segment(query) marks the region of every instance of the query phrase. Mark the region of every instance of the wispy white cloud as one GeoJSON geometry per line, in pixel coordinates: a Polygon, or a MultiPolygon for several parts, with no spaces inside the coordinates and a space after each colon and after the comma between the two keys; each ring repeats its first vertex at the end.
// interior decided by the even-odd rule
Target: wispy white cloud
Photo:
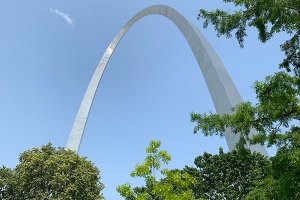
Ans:
{"type": "Polygon", "coordinates": [[[49,11],[54,13],[63,18],[69,25],[73,27],[74,23],[74,21],[69,14],[62,12],[56,9],[49,9],[49,11]]]}

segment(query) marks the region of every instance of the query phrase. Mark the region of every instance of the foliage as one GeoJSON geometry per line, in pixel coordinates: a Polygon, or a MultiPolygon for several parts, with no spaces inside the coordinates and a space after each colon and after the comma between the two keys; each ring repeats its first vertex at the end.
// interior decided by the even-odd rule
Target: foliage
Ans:
{"type": "Polygon", "coordinates": [[[7,179],[2,179],[7,182],[3,184],[6,185],[4,189],[5,199],[9,200],[36,199],[85,199],[90,200],[99,199],[103,199],[103,197],[100,193],[104,186],[99,181],[100,178],[98,169],[89,161],[72,151],[63,149],[64,148],[55,149],[50,143],[39,148],[34,148],[20,154],[19,163],[14,170],[9,171],[5,169],[9,175],[7,179]]]}
{"type": "Polygon", "coordinates": [[[195,160],[196,167],[186,167],[182,170],[174,169],[176,170],[160,169],[163,164],[167,164],[171,158],[166,151],[159,151],[160,141],[151,141],[149,146],[146,150],[147,156],[142,164],[137,164],[134,171],[131,174],[132,177],[142,177],[145,181],[145,186],[137,187],[132,187],[131,184],[127,183],[117,187],[117,191],[127,200],[186,200],[209,199],[244,199],[251,190],[259,183],[269,177],[271,162],[265,157],[258,153],[252,153],[242,145],[232,152],[224,153],[221,148],[218,155],[212,155],[206,152],[202,156],[198,156],[195,160]],[[159,170],[163,178],[158,181],[154,172],[159,170]]]}
{"type": "Polygon", "coordinates": [[[165,151],[159,149],[161,142],[159,141],[150,141],[150,145],[146,149],[147,156],[142,164],[137,164],[134,171],[131,174],[132,177],[140,177],[144,178],[145,182],[145,186],[132,188],[131,184],[127,183],[117,187],[117,190],[120,194],[123,197],[127,200],[198,200],[193,197],[191,187],[194,183],[195,179],[187,173],[178,170],[174,170],[160,169],[162,165],[167,164],[171,160],[171,156],[165,151]],[[159,169],[160,173],[166,177],[158,181],[155,174],[159,169]]]}
{"type": "Polygon", "coordinates": [[[262,143],[267,142],[268,146],[276,145],[279,147],[284,147],[289,148],[295,145],[299,147],[300,141],[299,131],[295,131],[299,128],[290,123],[300,121],[300,101],[299,97],[300,93],[300,79],[294,76],[293,77],[283,72],[279,72],[272,76],[266,77],[265,81],[255,83],[254,87],[259,103],[253,105],[249,102],[242,103],[234,108],[234,114],[230,115],[226,114],[221,116],[217,114],[198,114],[192,113],[191,116],[192,121],[197,123],[194,130],[195,133],[201,129],[205,135],[210,135],[217,134],[222,136],[226,127],[230,127],[233,133],[240,133],[252,143],[262,143]],[[258,133],[255,137],[249,139],[249,133],[252,128],[256,129],[258,133]]]}
{"type": "MultiPolygon", "coordinates": [[[[288,200],[295,199],[300,199],[300,150],[299,146],[296,148],[290,149],[284,148],[280,148],[277,153],[275,157],[272,158],[272,166],[273,172],[272,174],[275,180],[277,181],[278,199],[284,199],[288,200]]],[[[298,139],[300,135],[300,133],[299,129],[297,133],[298,135],[298,139]]]]}
{"type": "Polygon", "coordinates": [[[247,27],[256,27],[259,33],[259,38],[262,42],[266,42],[277,33],[284,32],[291,37],[281,45],[281,50],[287,55],[279,67],[286,69],[288,73],[284,72],[278,72],[271,76],[267,76],[264,81],[259,82],[255,82],[254,87],[257,97],[258,103],[254,105],[249,102],[241,103],[235,107],[233,115],[201,114],[192,113],[191,116],[192,121],[197,123],[194,130],[195,133],[201,129],[205,135],[218,135],[223,136],[224,129],[228,127],[235,133],[241,133],[242,139],[246,139],[252,144],[258,143],[262,144],[266,143],[269,146],[276,145],[278,149],[276,155],[270,159],[271,163],[271,167],[270,174],[264,179],[256,183],[254,188],[249,194],[246,199],[300,199],[300,129],[299,125],[300,117],[300,21],[300,0],[223,0],[227,3],[232,1],[239,10],[237,11],[229,12],[218,10],[212,12],[201,10],[197,18],[204,18],[204,27],[211,23],[217,32],[218,36],[225,35],[230,38],[233,31],[242,47],[247,27]],[[249,135],[250,129],[255,129],[258,134],[250,139],[249,135]]]}
{"type": "Polygon", "coordinates": [[[245,200],[263,200],[278,199],[278,193],[276,189],[277,185],[276,180],[274,180],[272,176],[269,176],[264,179],[256,183],[254,189],[251,191],[249,193],[246,197],[245,200]]]}
{"type": "Polygon", "coordinates": [[[281,32],[285,32],[292,37],[281,45],[281,50],[285,52],[286,57],[280,65],[282,67],[289,71],[293,70],[298,77],[300,76],[300,0],[222,0],[226,3],[231,2],[240,10],[230,11],[216,10],[212,12],[201,9],[197,19],[202,18],[204,19],[204,27],[206,27],[210,24],[212,24],[217,32],[217,36],[224,35],[227,37],[231,37],[233,31],[240,45],[243,46],[244,39],[247,35],[246,30],[247,27],[255,27],[258,31],[258,39],[265,43],[268,40],[275,34],[281,32]]]}
{"type": "Polygon", "coordinates": [[[3,165],[0,169],[0,199],[5,199],[7,194],[7,191],[8,183],[12,176],[12,170],[8,168],[7,168],[4,166],[3,165]]]}
{"type": "Polygon", "coordinates": [[[276,155],[271,160],[272,164],[272,168],[271,172],[268,177],[256,183],[256,186],[253,191],[250,192],[246,199],[248,200],[265,199],[297,200],[300,198],[300,149],[296,148],[292,150],[288,150],[284,148],[280,148],[276,155]]]}
{"type": "Polygon", "coordinates": [[[193,189],[194,196],[198,198],[211,199],[244,199],[254,187],[256,183],[264,179],[268,176],[270,169],[270,161],[265,157],[258,153],[251,153],[251,151],[241,146],[241,147],[228,153],[224,153],[221,147],[218,155],[212,155],[206,152],[202,156],[198,156],[195,160],[196,167],[185,167],[184,171],[188,172],[191,176],[195,177],[197,181],[193,189]]]}

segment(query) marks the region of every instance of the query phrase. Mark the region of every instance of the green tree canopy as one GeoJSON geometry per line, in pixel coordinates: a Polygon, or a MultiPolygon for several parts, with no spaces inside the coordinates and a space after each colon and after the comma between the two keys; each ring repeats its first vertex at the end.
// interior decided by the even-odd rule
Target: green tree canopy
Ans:
{"type": "Polygon", "coordinates": [[[284,72],[279,72],[274,75],[266,77],[265,81],[255,83],[254,88],[259,102],[255,106],[249,102],[242,103],[234,108],[234,114],[230,115],[226,114],[221,116],[217,114],[201,114],[191,113],[191,120],[196,123],[194,133],[198,132],[201,129],[206,136],[216,134],[222,136],[225,130],[225,128],[230,127],[233,133],[239,133],[252,143],[259,143],[263,144],[266,142],[268,146],[276,145],[279,147],[291,148],[295,147],[299,148],[299,128],[298,126],[300,118],[300,101],[299,97],[300,93],[300,79],[295,76],[291,76],[284,72]],[[258,134],[252,138],[248,137],[251,129],[255,129],[258,134]]]}
{"type": "Polygon", "coordinates": [[[233,3],[237,9],[233,11],[216,10],[212,12],[201,9],[197,19],[204,18],[204,27],[206,27],[210,24],[212,24],[217,32],[217,36],[224,35],[227,37],[231,37],[233,32],[234,33],[240,45],[243,46],[244,39],[247,35],[246,31],[248,27],[253,27],[257,29],[259,34],[258,37],[262,42],[266,42],[268,40],[275,34],[281,32],[285,32],[292,37],[281,45],[281,50],[285,52],[286,57],[280,65],[282,67],[289,71],[293,70],[298,77],[300,76],[300,0],[222,0],[227,3],[233,3]]]}
{"type": "Polygon", "coordinates": [[[4,166],[3,165],[0,169],[0,199],[5,199],[7,191],[8,183],[10,179],[11,181],[12,173],[11,169],[7,168],[4,166]]]}
{"type": "Polygon", "coordinates": [[[196,167],[190,167],[186,166],[183,170],[192,176],[196,178],[196,184],[194,184],[193,193],[196,198],[211,199],[244,199],[255,186],[255,184],[267,177],[270,171],[270,161],[265,157],[258,153],[251,153],[251,151],[242,147],[232,151],[233,152],[224,153],[221,147],[218,155],[212,155],[206,152],[201,156],[195,158],[195,162],[196,167]]]}
{"type": "Polygon", "coordinates": [[[258,153],[253,153],[242,145],[239,146],[238,149],[225,154],[221,148],[218,155],[212,155],[206,152],[202,156],[198,156],[195,160],[195,167],[186,166],[183,170],[177,169],[169,170],[160,168],[163,164],[167,164],[171,158],[166,151],[159,150],[160,145],[160,141],[151,141],[149,147],[146,148],[147,156],[142,164],[137,164],[134,171],[131,174],[132,177],[139,177],[145,180],[145,186],[132,187],[129,182],[117,187],[117,191],[127,200],[189,200],[212,199],[245,199],[249,193],[257,185],[269,177],[271,166],[271,162],[265,157],[258,153]],[[161,179],[157,179],[158,174],[162,175],[161,179]]]}
{"type": "Polygon", "coordinates": [[[1,199],[8,200],[17,200],[34,199],[38,200],[43,199],[64,199],[68,200],[83,199],[88,200],[103,199],[101,191],[104,187],[102,183],[98,181],[100,178],[99,171],[91,162],[72,151],[61,148],[55,149],[50,143],[39,148],[34,148],[20,154],[19,163],[14,169],[10,170],[3,167],[0,171],[0,191],[1,199]]]}
{"type": "Polygon", "coordinates": [[[132,187],[130,183],[126,183],[122,185],[117,187],[117,190],[120,194],[123,197],[127,200],[196,200],[198,199],[193,197],[191,186],[195,183],[195,178],[191,176],[186,172],[183,172],[179,170],[173,170],[161,169],[162,164],[167,164],[171,160],[171,156],[164,150],[159,150],[161,143],[160,141],[150,141],[149,145],[146,149],[147,156],[142,164],[137,164],[131,174],[132,177],[139,177],[144,178],[145,182],[145,186],[137,187],[132,187]],[[156,176],[159,171],[164,176],[161,180],[157,180],[156,176]]]}
{"type": "Polygon", "coordinates": [[[249,102],[242,103],[233,108],[234,113],[231,115],[220,115],[211,113],[207,114],[201,114],[191,113],[191,120],[196,123],[194,131],[196,133],[201,129],[205,135],[218,135],[223,136],[225,128],[229,127],[235,133],[241,133],[242,138],[247,140],[252,144],[258,143],[265,144],[269,146],[276,145],[278,149],[276,155],[271,158],[271,170],[269,176],[257,183],[255,187],[248,195],[246,199],[300,199],[300,129],[299,125],[300,117],[300,41],[299,37],[300,33],[300,0],[223,0],[227,3],[232,1],[238,10],[233,11],[229,11],[216,10],[212,12],[201,10],[198,17],[204,19],[204,27],[211,23],[217,32],[218,36],[223,35],[230,37],[234,33],[242,47],[244,39],[247,36],[246,31],[248,26],[257,28],[260,41],[265,42],[279,32],[285,32],[291,37],[281,45],[281,50],[287,55],[279,67],[285,68],[287,72],[278,72],[271,76],[267,76],[264,81],[255,81],[254,88],[259,103],[254,105],[249,102]],[[250,139],[249,135],[250,129],[255,129],[258,134],[250,139]]]}

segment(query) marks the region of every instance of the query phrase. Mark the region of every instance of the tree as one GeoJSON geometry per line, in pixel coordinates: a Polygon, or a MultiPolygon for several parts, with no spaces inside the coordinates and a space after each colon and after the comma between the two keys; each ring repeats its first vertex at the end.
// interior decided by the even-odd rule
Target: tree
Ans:
{"type": "Polygon", "coordinates": [[[206,152],[202,156],[198,156],[195,160],[196,167],[191,167],[187,166],[182,170],[176,169],[172,170],[164,169],[160,169],[162,164],[167,164],[171,158],[166,151],[159,151],[160,141],[151,141],[149,147],[146,148],[147,156],[142,164],[137,164],[134,171],[131,174],[132,177],[142,177],[145,181],[145,186],[137,187],[132,187],[131,184],[127,183],[117,187],[117,191],[127,200],[186,200],[209,199],[244,199],[257,184],[269,177],[271,162],[265,157],[258,153],[253,153],[242,144],[235,150],[225,154],[221,148],[218,155],[212,155],[206,152]],[[163,177],[159,180],[156,179],[158,169],[163,177]]]}
{"type": "Polygon", "coordinates": [[[233,31],[241,46],[243,46],[247,26],[257,28],[259,33],[259,38],[262,42],[266,42],[275,34],[281,32],[285,32],[292,37],[281,45],[281,50],[284,51],[286,56],[283,61],[278,67],[285,68],[287,72],[278,72],[271,76],[267,76],[264,81],[258,82],[257,80],[254,85],[254,89],[257,95],[258,103],[254,105],[249,102],[242,103],[233,108],[233,115],[203,114],[191,114],[192,121],[197,123],[194,130],[195,133],[201,129],[205,135],[218,135],[223,136],[225,128],[230,127],[234,133],[241,133],[241,137],[253,144],[259,143],[266,144],[269,146],[276,145],[278,148],[276,155],[271,159],[271,173],[267,178],[256,184],[255,189],[249,193],[248,199],[300,199],[300,129],[299,125],[300,115],[300,36],[300,0],[255,0],[251,1],[243,0],[224,0],[224,2],[233,2],[235,6],[239,7],[239,11],[227,12],[220,10],[212,12],[200,10],[198,18],[204,18],[204,27],[211,23],[217,32],[218,36],[223,35],[231,37],[233,31]],[[249,133],[252,128],[259,133],[250,139],[249,133]],[[271,196],[266,190],[272,192],[271,196]]]}
{"type": "Polygon", "coordinates": [[[231,151],[233,152],[224,153],[221,147],[218,155],[212,155],[206,152],[201,156],[195,158],[195,162],[196,167],[190,167],[186,166],[183,170],[192,176],[196,178],[196,184],[194,185],[193,192],[195,197],[214,200],[215,199],[244,199],[255,186],[255,184],[264,179],[269,175],[270,167],[270,161],[265,157],[257,153],[251,153],[251,151],[241,146],[236,150],[231,151]]]}
{"type": "Polygon", "coordinates": [[[300,79],[294,76],[293,77],[284,72],[279,72],[274,75],[266,77],[265,81],[255,83],[254,87],[259,104],[253,105],[249,102],[241,103],[233,109],[235,113],[231,115],[225,114],[221,116],[217,114],[201,114],[191,113],[191,120],[197,123],[194,130],[194,134],[201,129],[206,136],[216,134],[222,136],[226,127],[230,127],[233,133],[239,133],[252,143],[259,143],[263,144],[266,142],[268,146],[276,145],[282,148],[299,148],[299,127],[294,123],[300,120],[300,101],[299,97],[300,93],[300,79]],[[249,138],[249,133],[252,128],[257,130],[258,134],[252,138],[249,138]]]}
{"type": "Polygon", "coordinates": [[[0,169],[0,199],[5,199],[7,194],[7,191],[8,183],[12,176],[12,170],[8,168],[7,168],[4,166],[3,165],[0,169]]]}
{"type": "Polygon", "coordinates": [[[249,193],[246,197],[245,200],[269,200],[280,199],[279,196],[277,189],[276,190],[277,184],[275,179],[271,176],[269,176],[264,179],[256,183],[254,188],[249,193]]]}
{"type": "Polygon", "coordinates": [[[229,10],[228,12],[218,9],[212,12],[201,9],[197,19],[203,18],[205,28],[210,24],[212,24],[217,32],[217,36],[224,35],[231,38],[233,31],[241,47],[243,47],[244,38],[247,36],[246,30],[247,26],[256,28],[259,34],[258,37],[262,42],[265,42],[271,38],[275,34],[281,32],[285,32],[292,37],[281,45],[281,50],[285,52],[286,57],[280,65],[280,67],[285,68],[289,73],[292,69],[297,76],[300,76],[300,0],[251,0],[253,1],[245,0],[224,0],[225,3],[232,2],[239,9],[231,12],[229,10]]]}
{"type": "Polygon", "coordinates": [[[9,175],[7,179],[1,179],[7,181],[3,184],[5,185],[4,190],[5,197],[1,199],[11,200],[34,199],[38,200],[41,199],[67,199],[71,200],[78,199],[85,199],[90,200],[99,199],[103,199],[103,197],[100,193],[104,186],[99,181],[100,178],[98,169],[89,161],[72,151],[61,148],[55,149],[50,143],[39,148],[34,148],[20,154],[19,163],[14,170],[9,171],[3,168],[2,171],[7,171],[9,175]]]}
{"type": "Polygon", "coordinates": [[[117,187],[117,190],[120,194],[123,197],[127,200],[198,200],[193,196],[191,188],[195,181],[195,178],[191,176],[186,172],[183,172],[179,170],[174,170],[160,169],[162,165],[167,164],[171,160],[171,156],[167,152],[163,150],[159,150],[161,143],[160,141],[150,141],[149,145],[146,149],[147,156],[142,164],[137,164],[134,171],[131,174],[132,177],[139,177],[144,178],[145,182],[145,186],[132,188],[131,184],[127,183],[117,187]],[[165,177],[158,181],[155,174],[159,169],[160,173],[165,177]]]}

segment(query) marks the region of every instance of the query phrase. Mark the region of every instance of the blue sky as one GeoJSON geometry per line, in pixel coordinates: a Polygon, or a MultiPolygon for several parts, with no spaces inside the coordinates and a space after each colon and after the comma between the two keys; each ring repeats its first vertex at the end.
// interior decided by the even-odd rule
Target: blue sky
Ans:
{"type": "MultiPolygon", "coordinates": [[[[196,25],[207,38],[220,57],[245,101],[255,102],[255,95],[251,87],[252,83],[275,71],[283,56],[278,47],[286,36],[280,34],[264,45],[257,40],[257,32],[251,28],[245,42],[245,48],[241,49],[235,39],[217,38],[213,28],[203,29],[201,20],[196,20],[199,8],[210,9],[222,8],[231,9],[220,1],[201,1],[197,0],[179,1],[114,0],[106,1],[65,1],[51,0],[2,1],[0,3],[0,111],[0,165],[14,167],[18,162],[18,154],[31,148],[52,142],[54,146],[65,146],[74,120],[82,98],[94,71],[102,55],[117,32],[130,18],[145,7],[156,4],[162,4],[171,6],[196,25]]],[[[148,16],[134,25],[119,44],[107,67],[96,96],[85,132],[79,154],[88,157],[101,170],[102,182],[107,186],[103,193],[109,199],[121,199],[115,190],[116,186],[126,182],[142,183],[132,179],[129,175],[137,162],[142,162],[145,155],[144,150],[150,140],[162,140],[162,149],[166,149],[173,156],[169,168],[181,168],[185,165],[192,165],[194,158],[206,151],[217,154],[220,145],[227,151],[225,140],[215,137],[204,138],[201,134],[193,134],[193,125],[190,121],[189,112],[215,112],[211,99],[196,61],[184,38],[171,22],[160,16],[148,16]]],[[[271,155],[275,152],[270,150],[271,155]]]]}

